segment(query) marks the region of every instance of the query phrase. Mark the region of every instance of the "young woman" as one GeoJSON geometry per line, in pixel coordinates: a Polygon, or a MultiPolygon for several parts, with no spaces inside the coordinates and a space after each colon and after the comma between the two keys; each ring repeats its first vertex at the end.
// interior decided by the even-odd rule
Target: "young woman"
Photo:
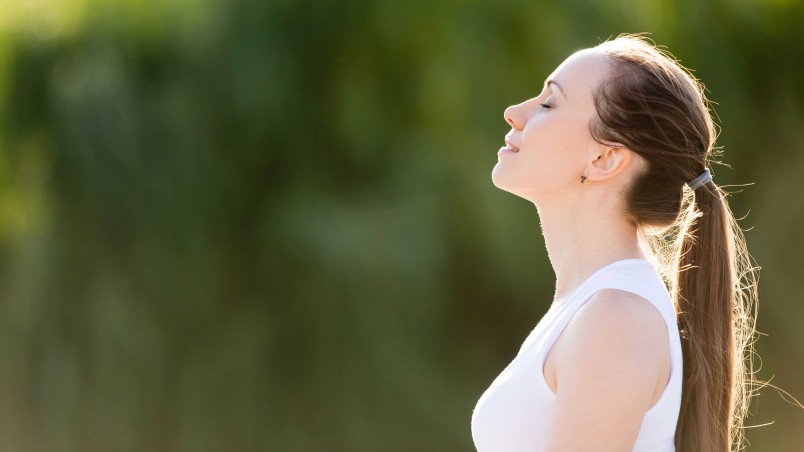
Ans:
{"type": "Polygon", "coordinates": [[[638,36],[623,36],[569,56],[548,78],[540,95],[504,110],[510,129],[491,176],[496,187],[531,201],[537,207],[550,261],[557,277],[554,302],[524,342],[518,354],[479,399],[472,416],[472,437],[479,452],[540,451],[548,452],[615,451],[668,452],[720,452],[740,449],[742,426],[751,394],[753,343],[757,276],[740,231],[709,169],[716,134],[702,86],[672,56],[638,36]]]}

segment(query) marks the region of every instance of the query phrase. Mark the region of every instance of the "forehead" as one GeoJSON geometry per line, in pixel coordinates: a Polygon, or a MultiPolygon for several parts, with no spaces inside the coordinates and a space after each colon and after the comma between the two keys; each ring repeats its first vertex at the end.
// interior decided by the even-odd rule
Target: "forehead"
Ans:
{"type": "Polygon", "coordinates": [[[599,84],[608,76],[609,68],[605,55],[593,49],[585,49],[572,54],[555,69],[549,78],[556,81],[565,92],[568,98],[573,100],[578,99],[585,102],[592,102],[592,94],[599,84]]]}

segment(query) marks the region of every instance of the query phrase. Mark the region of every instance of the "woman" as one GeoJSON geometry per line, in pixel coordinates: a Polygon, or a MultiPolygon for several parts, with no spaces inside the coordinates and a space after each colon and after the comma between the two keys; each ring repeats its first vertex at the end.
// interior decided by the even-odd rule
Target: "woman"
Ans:
{"type": "Polygon", "coordinates": [[[742,444],[741,426],[750,399],[752,339],[754,334],[756,275],[741,232],[708,168],[716,134],[702,86],[668,54],[638,36],[622,36],[572,55],[551,74],[538,96],[506,109],[504,117],[511,127],[492,174],[495,186],[531,201],[537,207],[549,257],[557,277],[554,303],[522,345],[518,355],[482,395],[472,415],[472,434],[479,452],[534,451],[557,452],[596,451],[736,451],[742,444]]]}

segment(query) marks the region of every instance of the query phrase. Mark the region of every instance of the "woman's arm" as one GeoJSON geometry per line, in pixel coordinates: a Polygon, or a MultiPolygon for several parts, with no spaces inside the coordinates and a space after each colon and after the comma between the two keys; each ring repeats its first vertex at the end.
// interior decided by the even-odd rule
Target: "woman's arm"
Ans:
{"type": "Polygon", "coordinates": [[[557,384],[554,418],[549,431],[545,452],[567,452],[606,451],[629,452],[633,450],[645,413],[650,407],[657,385],[667,380],[664,370],[668,369],[670,356],[666,326],[661,314],[649,301],[634,294],[614,289],[605,289],[595,294],[576,314],[561,336],[561,348],[554,361],[557,384]]]}

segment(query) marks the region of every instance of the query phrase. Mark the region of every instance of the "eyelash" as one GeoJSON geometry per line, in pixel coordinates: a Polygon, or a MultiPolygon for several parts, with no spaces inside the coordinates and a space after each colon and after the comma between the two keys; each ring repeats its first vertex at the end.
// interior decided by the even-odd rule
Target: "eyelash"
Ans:
{"type": "Polygon", "coordinates": [[[540,104],[543,108],[548,109],[552,108],[553,107],[548,104],[544,103],[540,104]]]}

